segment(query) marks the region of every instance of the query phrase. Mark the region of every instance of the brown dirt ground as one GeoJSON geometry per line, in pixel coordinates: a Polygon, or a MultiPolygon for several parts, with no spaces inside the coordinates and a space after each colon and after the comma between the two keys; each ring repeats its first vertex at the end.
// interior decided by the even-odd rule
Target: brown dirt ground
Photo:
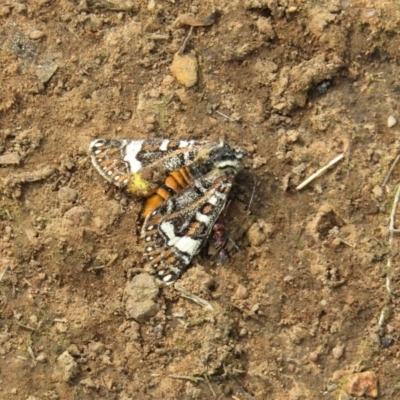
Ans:
{"type": "Polygon", "coordinates": [[[400,315],[398,305],[398,233],[389,241],[389,219],[400,174],[398,163],[387,176],[399,152],[400,124],[388,128],[388,116],[399,118],[400,5],[394,2],[365,0],[343,1],[269,0],[219,1],[220,18],[209,27],[196,27],[185,51],[198,61],[198,81],[189,89],[174,80],[169,68],[190,28],[172,26],[178,15],[189,13],[202,19],[212,11],[212,2],[100,0],[3,0],[0,5],[0,164],[1,192],[0,215],[0,399],[61,399],[351,399],[363,393],[383,399],[400,398],[400,315]],[[143,267],[139,233],[141,201],[108,187],[92,166],[86,150],[90,141],[96,138],[170,138],[225,139],[231,144],[241,146],[249,153],[224,220],[241,251],[229,246],[229,262],[222,266],[207,254],[198,257],[178,283],[214,305],[212,312],[180,296],[173,287],[159,289],[157,315],[140,325],[126,314],[124,287],[143,267]],[[295,188],[300,182],[343,152],[345,158],[301,191],[295,188]],[[247,212],[253,188],[255,196],[247,212]]]}

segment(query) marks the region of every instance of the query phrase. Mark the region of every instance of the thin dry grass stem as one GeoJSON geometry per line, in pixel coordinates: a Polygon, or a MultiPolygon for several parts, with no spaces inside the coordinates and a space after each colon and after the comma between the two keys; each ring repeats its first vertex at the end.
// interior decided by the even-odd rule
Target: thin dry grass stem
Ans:
{"type": "Polygon", "coordinates": [[[9,267],[9,265],[7,265],[4,269],[2,273],[0,275],[0,282],[2,282],[3,278],[9,267]]]}
{"type": "Polygon", "coordinates": [[[242,251],[241,250],[240,248],[232,238],[228,237],[228,239],[238,252],[242,251]]]}
{"type": "Polygon", "coordinates": [[[296,190],[300,190],[307,186],[307,185],[315,179],[320,176],[327,170],[344,158],[344,154],[342,153],[329,162],[329,163],[320,169],[318,170],[308,178],[296,187],[296,190]]]}
{"type": "Polygon", "coordinates": [[[386,186],[395,167],[400,159],[400,155],[397,155],[397,156],[393,162],[384,180],[382,185],[385,186],[386,186]]]}
{"type": "Polygon", "coordinates": [[[234,123],[238,122],[234,120],[234,119],[218,110],[215,110],[216,113],[229,120],[232,122],[236,122],[234,123]]]}
{"type": "Polygon", "coordinates": [[[175,375],[169,375],[166,377],[173,379],[185,380],[197,383],[198,382],[204,381],[204,378],[199,376],[193,376],[175,375]]]}
{"type": "Polygon", "coordinates": [[[257,181],[255,176],[254,178],[254,183],[251,196],[250,199],[247,209],[247,211],[250,211],[250,208],[253,201],[255,194],[257,181]]]}
{"type": "MultiPolygon", "coordinates": [[[[385,285],[388,295],[388,301],[389,303],[392,294],[391,283],[391,273],[393,262],[393,255],[394,251],[393,246],[394,238],[394,234],[400,232],[400,229],[395,229],[395,219],[397,207],[400,199],[400,184],[399,184],[396,191],[393,202],[389,222],[389,255],[387,263],[387,273],[385,285]]],[[[382,327],[387,320],[388,312],[387,304],[382,309],[378,322],[378,326],[382,327]]],[[[389,179],[390,173],[393,169],[393,165],[398,162],[395,160],[386,178],[385,179],[385,183],[389,179]]]]}
{"type": "Polygon", "coordinates": [[[393,243],[394,239],[394,233],[400,232],[400,230],[395,228],[395,217],[398,204],[400,197],[400,184],[396,191],[393,202],[389,223],[389,251],[390,251],[387,263],[387,269],[388,271],[386,279],[386,288],[390,297],[391,293],[391,280],[390,273],[392,266],[393,243]]]}
{"type": "Polygon", "coordinates": [[[178,52],[179,55],[183,55],[185,51],[191,37],[193,32],[193,26],[191,26],[189,32],[182,45],[178,52]]]}
{"type": "Polygon", "coordinates": [[[205,375],[205,379],[213,396],[215,398],[217,398],[217,394],[216,393],[213,389],[210,381],[208,377],[206,376],[208,375],[205,375]]]}
{"type": "Polygon", "coordinates": [[[34,332],[35,330],[36,329],[27,325],[25,325],[17,321],[15,321],[16,324],[22,328],[26,330],[34,332]]]}
{"type": "Polygon", "coordinates": [[[178,283],[174,283],[174,288],[179,292],[181,296],[190,300],[198,304],[204,308],[209,310],[213,310],[214,309],[212,305],[207,301],[203,299],[198,296],[188,292],[183,286],[178,283]]]}
{"type": "Polygon", "coordinates": [[[36,358],[32,349],[30,345],[29,347],[28,345],[27,350],[33,361],[36,361],[36,358]]]}
{"type": "Polygon", "coordinates": [[[108,262],[104,265],[96,266],[88,268],[87,272],[95,271],[108,268],[117,260],[119,256],[118,254],[114,254],[108,262]]]}

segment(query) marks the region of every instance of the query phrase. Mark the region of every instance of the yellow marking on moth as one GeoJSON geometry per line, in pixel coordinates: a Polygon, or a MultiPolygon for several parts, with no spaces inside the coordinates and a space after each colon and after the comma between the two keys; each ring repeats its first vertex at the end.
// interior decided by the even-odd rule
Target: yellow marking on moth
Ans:
{"type": "Polygon", "coordinates": [[[150,182],[142,178],[141,174],[139,173],[131,173],[127,187],[128,192],[134,195],[142,197],[146,197],[150,195],[154,190],[154,185],[150,182]]]}

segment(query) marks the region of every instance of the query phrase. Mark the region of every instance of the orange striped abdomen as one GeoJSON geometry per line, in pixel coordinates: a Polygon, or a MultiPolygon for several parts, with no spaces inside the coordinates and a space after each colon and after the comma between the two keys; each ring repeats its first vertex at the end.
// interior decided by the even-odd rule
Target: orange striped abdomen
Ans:
{"type": "Polygon", "coordinates": [[[142,214],[143,219],[162,204],[174,194],[181,191],[191,183],[191,176],[189,171],[187,167],[180,168],[181,169],[171,172],[166,179],[163,185],[158,188],[155,193],[150,196],[147,200],[142,214]]]}

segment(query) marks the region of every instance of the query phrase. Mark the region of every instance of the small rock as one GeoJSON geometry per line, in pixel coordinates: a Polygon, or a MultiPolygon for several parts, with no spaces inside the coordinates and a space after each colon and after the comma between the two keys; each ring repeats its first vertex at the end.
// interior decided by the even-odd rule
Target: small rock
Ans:
{"type": "Polygon", "coordinates": [[[72,344],[67,348],[69,349],[67,349],[69,353],[73,356],[77,356],[76,357],[81,355],[81,354],[76,344],[72,344]]]}
{"type": "Polygon", "coordinates": [[[396,125],[397,121],[395,117],[393,116],[389,116],[388,119],[387,124],[389,128],[394,127],[392,126],[396,125]]]}
{"type": "Polygon", "coordinates": [[[102,353],[103,353],[105,349],[105,345],[103,343],[99,342],[90,342],[88,346],[88,356],[89,358],[94,360],[95,359],[102,353]]]}
{"type": "Polygon", "coordinates": [[[11,11],[10,7],[6,6],[0,6],[0,17],[4,17],[11,13],[11,11]]]}
{"type": "Polygon", "coordinates": [[[378,185],[374,187],[372,191],[375,198],[378,199],[382,197],[383,195],[383,190],[381,186],[378,185]]]}
{"type": "Polygon", "coordinates": [[[265,242],[266,238],[266,236],[262,230],[258,222],[254,222],[251,226],[247,232],[247,236],[249,241],[251,245],[256,247],[261,245],[261,244],[265,242]]]}
{"type": "Polygon", "coordinates": [[[83,226],[88,224],[90,219],[90,212],[86,207],[80,206],[76,206],[67,211],[64,215],[64,218],[71,220],[75,225],[79,225],[83,226]]]}
{"type": "Polygon", "coordinates": [[[19,165],[21,160],[21,158],[19,154],[15,152],[14,153],[10,153],[0,156],[0,164],[3,165],[19,165]]]}
{"type": "Polygon", "coordinates": [[[237,288],[235,293],[235,297],[239,299],[247,299],[248,297],[248,292],[246,288],[243,285],[239,284],[237,288]]]}
{"type": "Polygon", "coordinates": [[[183,88],[176,90],[175,93],[183,105],[184,104],[188,104],[189,100],[186,90],[183,88]]]}
{"type": "Polygon", "coordinates": [[[292,169],[292,171],[295,175],[300,176],[301,176],[306,169],[306,165],[303,163],[302,163],[298,165],[292,169]]]}
{"type": "Polygon", "coordinates": [[[46,62],[36,66],[36,75],[40,81],[43,84],[48,82],[57,70],[58,69],[58,65],[52,61],[46,61],[46,62]]]}
{"type": "Polygon", "coordinates": [[[246,329],[245,328],[241,328],[241,330],[239,332],[239,337],[245,337],[247,334],[248,333],[246,329]]]}
{"type": "Polygon", "coordinates": [[[173,61],[170,67],[171,74],[177,79],[177,81],[181,84],[188,88],[193,86],[196,84],[198,76],[197,77],[198,66],[197,59],[193,56],[189,54],[182,54],[176,53],[174,56],[173,61]]]}
{"type": "Polygon", "coordinates": [[[316,351],[314,351],[310,353],[308,357],[308,360],[314,363],[317,362],[317,361],[319,357],[319,353],[316,351]]]}
{"type": "Polygon", "coordinates": [[[394,340],[393,338],[385,336],[386,337],[381,338],[381,347],[383,348],[387,348],[391,346],[393,344],[394,340]]]}
{"type": "Polygon", "coordinates": [[[67,187],[61,187],[57,195],[60,201],[71,202],[75,201],[77,197],[77,193],[74,189],[67,187]]]}
{"type": "Polygon", "coordinates": [[[378,381],[377,377],[375,373],[370,371],[366,371],[361,373],[353,374],[349,379],[345,387],[345,390],[349,395],[359,397],[366,396],[374,398],[378,397],[378,381]]]}
{"type": "Polygon", "coordinates": [[[146,300],[142,302],[132,303],[127,303],[127,311],[129,316],[134,319],[139,323],[143,323],[147,321],[158,313],[159,309],[159,305],[150,300],[146,300]]]}
{"type": "Polygon", "coordinates": [[[392,334],[395,330],[395,327],[392,325],[388,324],[386,325],[386,329],[388,333],[388,334],[392,334]]]}
{"type": "Polygon", "coordinates": [[[268,39],[272,39],[276,36],[275,35],[271,22],[269,18],[264,18],[262,17],[258,19],[256,23],[258,31],[263,34],[267,36],[268,39]]]}
{"type": "Polygon", "coordinates": [[[93,378],[85,378],[87,379],[82,379],[80,382],[81,385],[87,388],[92,389],[98,389],[99,385],[95,383],[92,379],[93,378]]]}
{"type": "Polygon", "coordinates": [[[62,379],[66,382],[67,382],[76,377],[79,371],[78,365],[74,359],[68,352],[69,351],[66,351],[60,355],[57,360],[59,369],[61,373],[62,379]]]}
{"type": "Polygon", "coordinates": [[[42,363],[46,362],[48,358],[46,354],[47,353],[42,352],[37,355],[36,360],[37,361],[41,363],[42,363]]]}
{"type": "Polygon", "coordinates": [[[332,354],[335,359],[338,359],[342,357],[344,352],[345,346],[343,345],[337,345],[336,347],[332,349],[332,354]]]}
{"type": "Polygon", "coordinates": [[[26,4],[19,3],[17,2],[13,2],[13,11],[17,13],[23,13],[27,11],[27,8],[26,4]]]}
{"type": "Polygon", "coordinates": [[[159,305],[155,302],[159,289],[156,278],[148,274],[139,274],[133,278],[131,282],[127,284],[124,291],[125,305],[128,316],[136,320],[137,322],[142,323],[148,320],[156,314],[159,310],[159,305]]]}
{"type": "Polygon", "coordinates": [[[90,3],[92,3],[94,8],[98,7],[103,9],[117,11],[134,11],[136,7],[135,6],[134,2],[129,0],[106,0],[108,1],[100,0],[94,0],[90,3]]]}
{"type": "Polygon", "coordinates": [[[29,38],[33,40],[37,40],[43,37],[44,35],[45,34],[41,31],[36,29],[31,32],[30,31],[29,38]]]}

